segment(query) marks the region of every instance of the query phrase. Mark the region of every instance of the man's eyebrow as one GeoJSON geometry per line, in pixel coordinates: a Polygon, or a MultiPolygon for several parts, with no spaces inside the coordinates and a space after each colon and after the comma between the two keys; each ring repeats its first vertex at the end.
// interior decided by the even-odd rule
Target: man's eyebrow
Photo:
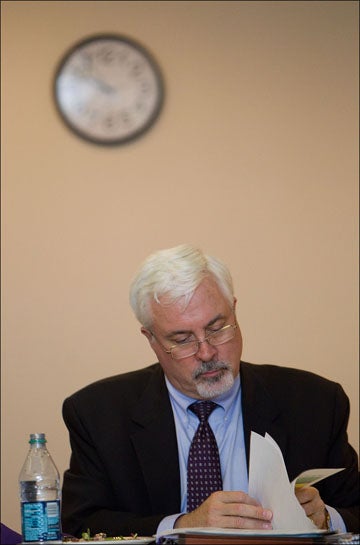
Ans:
{"type": "MultiPolygon", "coordinates": [[[[184,334],[191,334],[194,332],[191,330],[184,329],[180,330],[176,330],[172,331],[167,334],[166,333],[166,338],[170,338],[177,335],[184,334]]],[[[221,313],[220,313],[212,319],[205,325],[204,329],[206,329],[211,326],[219,320],[225,318],[225,316],[221,313]]]]}
{"type": "Polygon", "coordinates": [[[206,326],[205,329],[213,325],[219,320],[221,319],[225,319],[225,316],[221,313],[219,313],[215,318],[210,321],[209,322],[206,326]]]}

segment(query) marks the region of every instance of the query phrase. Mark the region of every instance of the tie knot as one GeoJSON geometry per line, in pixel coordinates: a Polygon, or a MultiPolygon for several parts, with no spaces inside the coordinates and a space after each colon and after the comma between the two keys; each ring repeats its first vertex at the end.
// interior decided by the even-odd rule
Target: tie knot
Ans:
{"type": "Polygon", "coordinates": [[[215,403],[211,401],[199,401],[201,402],[196,402],[190,405],[189,408],[195,415],[199,418],[200,422],[204,422],[208,420],[209,417],[212,412],[218,405],[215,403]]]}

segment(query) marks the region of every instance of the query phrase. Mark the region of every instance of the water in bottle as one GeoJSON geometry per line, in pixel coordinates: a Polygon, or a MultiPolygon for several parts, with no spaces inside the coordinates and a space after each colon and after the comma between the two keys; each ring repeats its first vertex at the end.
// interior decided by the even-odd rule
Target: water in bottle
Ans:
{"type": "Polygon", "coordinates": [[[24,543],[39,542],[61,542],[60,507],[60,494],[61,494],[59,473],[46,447],[45,433],[30,434],[30,448],[19,477],[21,512],[22,534],[24,543]]]}

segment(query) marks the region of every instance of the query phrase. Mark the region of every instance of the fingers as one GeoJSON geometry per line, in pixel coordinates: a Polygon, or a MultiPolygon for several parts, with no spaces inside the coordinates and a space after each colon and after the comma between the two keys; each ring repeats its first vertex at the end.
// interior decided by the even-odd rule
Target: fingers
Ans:
{"type": "MultiPolygon", "coordinates": [[[[272,511],[265,509],[253,498],[244,493],[237,494],[229,493],[230,494],[225,493],[226,495],[222,497],[223,510],[223,515],[227,517],[232,517],[236,519],[242,519],[241,521],[237,521],[237,524],[241,524],[241,527],[255,527],[250,524],[254,523],[254,519],[263,523],[269,523],[272,518],[272,511]]],[[[256,527],[263,527],[265,526],[258,525],[256,527]]],[[[266,528],[272,526],[267,524],[266,528]]]]}
{"type": "Polygon", "coordinates": [[[254,506],[260,506],[260,503],[249,495],[242,491],[219,491],[212,495],[214,498],[219,497],[223,503],[241,503],[254,506]]]}
{"type": "Polygon", "coordinates": [[[327,526],[326,521],[326,510],[325,505],[317,489],[313,487],[304,487],[296,490],[295,489],[295,493],[299,502],[303,508],[306,514],[319,529],[323,529],[327,526]]]}
{"type": "Polygon", "coordinates": [[[226,492],[220,491],[213,494],[200,506],[196,510],[177,519],[176,523],[176,527],[212,526],[225,528],[248,529],[271,529],[272,512],[268,509],[264,509],[255,499],[242,492],[226,492]]]}
{"type": "Polygon", "coordinates": [[[215,502],[220,502],[220,515],[215,523],[220,524],[220,527],[241,529],[271,529],[272,512],[268,509],[264,509],[258,501],[243,492],[218,492],[207,499],[212,503],[211,507],[214,507],[215,502]]]}

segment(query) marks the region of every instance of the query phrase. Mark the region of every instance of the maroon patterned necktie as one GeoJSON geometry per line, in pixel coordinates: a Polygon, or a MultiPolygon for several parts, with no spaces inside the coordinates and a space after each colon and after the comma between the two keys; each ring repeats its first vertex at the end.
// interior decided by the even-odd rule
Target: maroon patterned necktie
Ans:
{"type": "Polygon", "coordinates": [[[197,415],[200,421],[190,446],[187,471],[187,511],[190,512],[197,508],[211,493],[222,489],[222,479],[219,453],[217,443],[213,432],[208,422],[208,419],[211,413],[218,405],[211,401],[196,402],[189,406],[189,409],[197,415]]]}

